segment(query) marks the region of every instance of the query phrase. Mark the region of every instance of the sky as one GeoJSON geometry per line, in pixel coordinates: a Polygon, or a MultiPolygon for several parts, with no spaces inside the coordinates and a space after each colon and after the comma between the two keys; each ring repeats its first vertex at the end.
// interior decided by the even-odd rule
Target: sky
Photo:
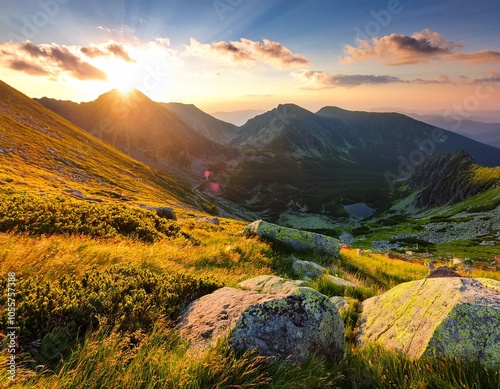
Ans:
{"type": "Polygon", "coordinates": [[[156,101],[194,104],[207,112],[253,109],[268,110],[282,103],[294,103],[313,111],[331,105],[354,110],[394,108],[416,111],[452,113],[466,117],[471,111],[500,110],[500,4],[498,0],[447,0],[441,1],[413,0],[357,1],[341,0],[39,0],[0,0],[0,79],[31,97],[47,97],[76,101],[89,101],[114,88],[125,91],[134,87],[156,101]]]}

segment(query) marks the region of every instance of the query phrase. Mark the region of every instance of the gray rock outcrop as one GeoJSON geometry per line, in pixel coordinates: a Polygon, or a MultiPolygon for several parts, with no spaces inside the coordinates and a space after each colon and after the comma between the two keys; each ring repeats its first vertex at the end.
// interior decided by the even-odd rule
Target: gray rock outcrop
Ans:
{"type": "Polygon", "coordinates": [[[288,294],[292,292],[299,287],[307,285],[304,281],[296,280],[291,280],[283,278],[277,276],[267,275],[261,275],[244,281],[237,284],[243,289],[249,290],[262,293],[271,294],[288,294]]]}
{"type": "Polygon", "coordinates": [[[326,273],[327,269],[316,263],[309,261],[305,261],[294,258],[293,257],[292,270],[298,277],[305,278],[303,277],[312,278],[316,278],[320,276],[325,273],[326,273]]]}
{"type": "Polygon", "coordinates": [[[451,357],[466,361],[475,361],[496,369],[500,369],[500,282],[489,279],[454,278],[430,278],[401,284],[381,295],[363,301],[357,340],[363,344],[374,340],[384,346],[399,350],[410,356],[419,357],[423,355],[451,357]]]}
{"type": "Polygon", "coordinates": [[[210,218],[208,217],[199,217],[201,218],[196,218],[195,221],[205,223],[217,225],[220,225],[220,221],[219,218],[215,217],[210,218]]]}
{"type": "Polygon", "coordinates": [[[357,285],[356,284],[350,281],[328,274],[325,274],[324,277],[328,279],[331,282],[338,285],[343,286],[350,287],[354,287],[357,285]]]}
{"type": "Polygon", "coordinates": [[[162,218],[170,220],[177,220],[174,210],[170,207],[161,207],[147,206],[142,204],[139,206],[143,209],[154,211],[161,218],[162,218]]]}
{"type": "Polygon", "coordinates": [[[266,240],[280,244],[295,251],[310,252],[315,252],[332,256],[336,258],[339,254],[340,248],[340,243],[337,239],[320,234],[283,227],[260,220],[257,220],[246,227],[243,231],[243,235],[254,235],[266,240]]]}
{"type": "Polygon", "coordinates": [[[227,336],[233,348],[240,351],[255,350],[259,355],[277,358],[294,362],[303,362],[314,354],[332,361],[342,361],[344,354],[344,326],[337,309],[327,297],[312,289],[299,286],[289,293],[277,294],[265,294],[251,291],[225,287],[201,298],[192,303],[181,318],[180,330],[181,336],[188,340],[193,347],[204,348],[211,345],[222,336],[227,336]]]}

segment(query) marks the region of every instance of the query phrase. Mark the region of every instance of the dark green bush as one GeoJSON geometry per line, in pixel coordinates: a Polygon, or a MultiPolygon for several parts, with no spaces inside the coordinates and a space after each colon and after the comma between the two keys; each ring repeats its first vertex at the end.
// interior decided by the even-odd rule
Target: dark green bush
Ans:
{"type": "Polygon", "coordinates": [[[364,225],[366,226],[361,226],[353,229],[352,231],[351,229],[351,234],[354,236],[358,236],[367,234],[371,232],[371,230],[368,226],[364,225]]]}
{"type": "MultiPolygon", "coordinates": [[[[60,337],[59,330],[69,334],[73,338],[99,326],[99,321],[103,320],[109,326],[119,331],[124,331],[149,330],[161,316],[175,323],[186,304],[205,294],[209,293],[221,286],[218,282],[211,278],[188,275],[181,273],[162,274],[130,264],[111,265],[107,270],[95,269],[86,272],[79,278],[68,275],[53,281],[43,281],[40,277],[18,278],[16,286],[17,312],[17,322],[22,331],[19,340],[22,347],[37,339],[42,339],[48,334],[54,335],[54,330],[60,337]]],[[[1,279],[0,284],[0,306],[6,306],[6,279],[1,279]]],[[[2,317],[5,324],[7,312],[3,311],[2,317]]]]}
{"type": "Polygon", "coordinates": [[[120,205],[101,203],[92,203],[54,196],[36,196],[29,194],[9,193],[0,193],[0,232],[27,233],[33,235],[50,234],[87,235],[93,237],[102,237],[109,238],[120,236],[133,238],[148,242],[152,242],[167,238],[189,237],[189,235],[181,231],[179,225],[175,222],[158,217],[154,212],[120,205]]]}

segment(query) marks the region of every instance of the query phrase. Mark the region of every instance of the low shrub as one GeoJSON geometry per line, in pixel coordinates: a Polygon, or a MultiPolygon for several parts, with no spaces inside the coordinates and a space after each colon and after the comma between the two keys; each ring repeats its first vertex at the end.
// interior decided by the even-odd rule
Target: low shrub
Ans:
{"type": "MultiPolygon", "coordinates": [[[[99,328],[100,321],[120,332],[148,331],[160,317],[173,322],[177,320],[183,308],[190,302],[222,286],[215,279],[181,273],[161,274],[132,264],[118,264],[102,270],[95,268],[78,277],[67,275],[53,281],[45,281],[40,277],[18,278],[16,286],[17,312],[16,320],[23,333],[19,336],[19,343],[22,349],[28,349],[31,342],[41,340],[42,346],[51,342],[51,347],[56,347],[59,343],[62,349],[67,349],[71,341],[91,330],[99,328]]],[[[3,278],[0,282],[0,306],[6,306],[7,281],[3,278]]],[[[5,310],[2,314],[3,323],[7,319],[5,310]]],[[[39,353],[46,359],[43,346],[39,353]]],[[[52,349],[50,355],[59,355],[52,349]]]]}
{"type": "Polygon", "coordinates": [[[137,239],[147,242],[152,242],[169,238],[191,238],[188,234],[182,231],[176,222],[158,217],[154,212],[113,204],[84,202],[56,196],[37,196],[29,194],[13,193],[0,193],[0,232],[27,233],[31,235],[54,234],[81,235],[80,234],[96,237],[111,238],[119,236],[137,239]]]}

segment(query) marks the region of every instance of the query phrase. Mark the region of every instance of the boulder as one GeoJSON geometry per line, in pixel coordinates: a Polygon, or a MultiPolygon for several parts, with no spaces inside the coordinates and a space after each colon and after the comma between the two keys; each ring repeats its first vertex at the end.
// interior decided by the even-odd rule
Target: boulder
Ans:
{"type": "Polygon", "coordinates": [[[356,284],[350,281],[328,274],[325,274],[324,277],[325,277],[331,282],[338,285],[351,287],[355,287],[356,285],[356,284]]]}
{"type": "Polygon", "coordinates": [[[344,326],[337,309],[327,297],[310,288],[298,287],[289,293],[277,294],[265,294],[251,291],[225,287],[201,298],[191,304],[181,318],[180,329],[181,336],[189,341],[193,347],[202,349],[214,344],[219,337],[226,336],[233,349],[240,351],[254,350],[257,354],[268,357],[272,357],[297,363],[304,362],[314,354],[332,361],[342,361],[344,354],[344,326]]]}
{"type": "Polygon", "coordinates": [[[334,257],[338,257],[340,249],[340,241],[334,238],[315,233],[288,228],[260,220],[258,220],[245,227],[242,234],[258,236],[263,239],[280,244],[295,251],[312,252],[329,255],[334,257]]]}
{"type": "Polygon", "coordinates": [[[362,344],[376,340],[381,345],[399,350],[413,357],[419,357],[423,355],[452,357],[461,360],[479,362],[490,368],[500,369],[500,282],[489,279],[475,279],[455,277],[430,278],[401,284],[381,295],[363,301],[358,331],[357,340],[362,344]]]}
{"type": "Polygon", "coordinates": [[[140,207],[147,210],[155,211],[157,215],[161,218],[167,219],[170,220],[177,220],[174,210],[170,207],[160,207],[148,206],[141,204],[140,207]]]}
{"type": "Polygon", "coordinates": [[[460,277],[460,275],[454,270],[446,266],[441,266],[431,271],[427,278],[435,278],[454,277],[460,277]]]}
{"type": "Polygon", "coordinates": [[[72,189],[66,189],[62,192],[68,194],[79,200],[82,200],[90,202],[104,202],[104,200],[103,199],[95,198],[88,197],[84,195],[83,194],[81,191],[72,189]]]}
{"type": "Polygon", "coordinates": [[[303,281],[297,280],[291,280],[283,278],[277,276],[267,275],[263,275],[252,278],[239,283],[238,286],[244,289],[250,290],[263,293],[278,294],[287,294],[292,292],[296,289],[301,286],[305,286],[307,284],[303,281]]]}
{"type": "Polygon", "coordinates": [[[211,218],[207,217],[199,217],[201,218],[196,218],[195,221],[199,222],[212,224],[216,225],[220,225],[220,221],[219,218],[215,217],[211,218]]]}
{"type": "Polygon", "coordinates": [[[339,313],[343,313],[347,311],[349,308],[349,304],[348,300],[344,297],[340,296],[332,296],[334,297],[330,297],[330,301],[335,305],[339,312],[339,313]]]}
{"type": "Polygon", "coordinates": [[[316,278],[324,274],[327,270],[323,267],[318,264],[313,262],[300,260],[293,257],[292,270],[298,277],[305,278],[303,277],[312,278],[316,278]]]}

